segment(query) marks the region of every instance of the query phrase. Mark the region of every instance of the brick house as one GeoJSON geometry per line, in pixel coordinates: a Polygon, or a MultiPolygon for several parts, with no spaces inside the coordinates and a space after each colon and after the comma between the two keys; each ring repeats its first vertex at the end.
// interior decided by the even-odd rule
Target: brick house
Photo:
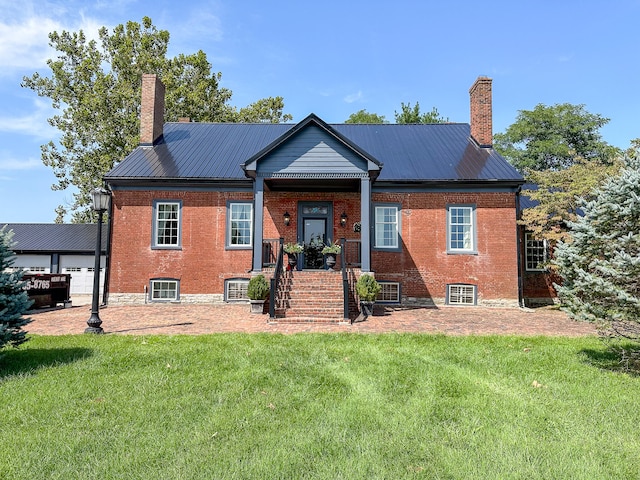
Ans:
{"type": "Polygon", "coordinates": [[[246,285],[252,274],[263,273],[277,283],[271,300],[273,317],[332,319],[352,317],[357,309],[352,283],[363,272],[373,273],[382,286],[379,303],[429,305],[459,304],[482,305],[519,305],[522,299],[522,279],[518,245],[521,237],[516,224],[522,176],[492,149],[492,84],[489,78],[479,77],[470,89],[471,124],[398,125],[328,124],[313,114],[296,124],[240,124],[177,122],[163,123],[164,87],[154,74],[142,76],[141,144],[104,177],[112,191],[109,302],[218,302],[245,299],[246,285]],[[315,242],[339,242],[344,246],[334,269],[327,269],[323,258],[313,246],[315,242]],[[283,241],[305,244],[305,251],[294,268],[288,268],[281,251],[283,241]]]}

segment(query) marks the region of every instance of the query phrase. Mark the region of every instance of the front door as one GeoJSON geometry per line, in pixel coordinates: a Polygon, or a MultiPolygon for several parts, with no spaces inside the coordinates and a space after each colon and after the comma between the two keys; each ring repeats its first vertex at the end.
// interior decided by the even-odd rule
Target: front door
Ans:
{"type": "Polygon", "coordinates": [[[326,240],[325,236],[326,228],[326,219],[322,218],[305,218],[303,225],[304,251],[304,264],[303,268],[308,269],[321,269],[324,265],[324,261],[322,251],[326,240]]]}
{"type": "Polygon", "coordinates": [[[325,244],[329,241],[332,234],[333,222],[332,223],[333,207],[332,202],[318,202],[300,201],[298,204],[298,231],[297,238],[298,242],[304,244],[304,252],[298,264],[298,268],[309,269],[324,269],[324,258],[321,252],[325,244]]]}

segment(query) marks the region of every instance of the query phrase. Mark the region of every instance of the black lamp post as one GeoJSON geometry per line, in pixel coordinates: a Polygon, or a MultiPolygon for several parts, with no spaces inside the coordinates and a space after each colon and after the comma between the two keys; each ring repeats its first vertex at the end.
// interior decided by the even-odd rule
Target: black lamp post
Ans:
{"type": "Polygon", "coordinates": [[[84,330],[85,333],[101,334],[105,332],[100,326],[102,322],[99,316],[99,296],[101,247],[102,223],[104,212],[109,208],[110,196],[110,192],[103,188],[95,188],[92,192],[93,209],[98,212],[98,223],[95,256],[95,262],[93,286],[92,307],[91,316],[87,321],[88,327],[84,330]]]}

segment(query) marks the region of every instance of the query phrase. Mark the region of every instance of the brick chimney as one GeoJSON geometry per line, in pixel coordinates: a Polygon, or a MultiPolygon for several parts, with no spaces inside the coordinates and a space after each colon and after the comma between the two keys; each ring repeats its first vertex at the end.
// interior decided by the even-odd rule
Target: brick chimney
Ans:
{"type": "Polygon", "coordinates": [[[470,115],[471,137],[482,147],[492,147],[492,79],[485,76],[479,76],[469,90],[470,96],[470,115]]]}
{"type": "Polygon", "coordinates": [[[142,81],[140,127],[140,145],[147,146],[153,145],[163,134],[164,113],[165,101],[164,103],[165,88],[163,84],[155,74],[142,74],[142,81]]]}

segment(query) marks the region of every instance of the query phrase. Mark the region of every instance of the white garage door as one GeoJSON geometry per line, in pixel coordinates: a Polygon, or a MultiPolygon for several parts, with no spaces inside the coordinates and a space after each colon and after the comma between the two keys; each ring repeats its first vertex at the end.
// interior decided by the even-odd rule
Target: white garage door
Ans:
{"type": "MultiPolygon", "coordinates": [[[[92,294],[93,288],[94,267],[95,259],[93,256],[85,255],[60,255],[60,272],[71,274],[71,279],[70,294],[92,294]]],[[[104,281],[104,273],[105,259],[104,255],[101,259],[100,284],[100,292],[102,292],[104,281]]]]}
{"type": "Polygon", "coordinates": [[[16,256],[12,267],[21,268],[35,274],[40,273],[50,273],[51,255],[31,255],[21,254],[16,256]]]}

